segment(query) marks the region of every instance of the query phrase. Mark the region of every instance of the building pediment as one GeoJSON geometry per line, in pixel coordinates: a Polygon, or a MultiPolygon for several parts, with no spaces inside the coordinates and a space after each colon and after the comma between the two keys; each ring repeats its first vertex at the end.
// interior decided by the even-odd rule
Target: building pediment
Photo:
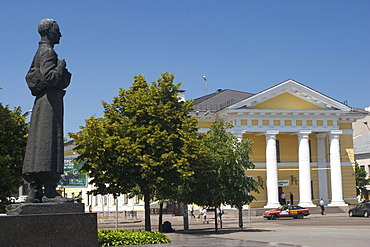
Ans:
{"type": "Polygon", "coordinates": [[[333,99],[306,86],[291,79],[288,80],[254,95],[235,104],[227,108],[230,109],[265,109],[288,110],[330,110],[351,111],[351,108],[344,104],[333,99]]]}

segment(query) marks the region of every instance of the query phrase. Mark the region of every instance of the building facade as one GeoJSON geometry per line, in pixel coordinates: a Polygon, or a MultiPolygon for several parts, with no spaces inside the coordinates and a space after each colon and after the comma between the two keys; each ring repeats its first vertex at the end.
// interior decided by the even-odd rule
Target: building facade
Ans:
{"type": "Polygon", "coordinates": [[[328,206],[342,206],[357,203],[355,184],[354,165],[353,132],[352,123],[359,119],[364,117],[364,113],[356,110],[302,84],[291,79],[256,94],[245,93],[231,90],[219,90],[215,93],[198,98],[194,100],[194,110],[191,114],[198,118],[198,127],[201,132],[206,132],[215,121],[232,124],[230,132],[240,139],[245,138],[251,138],[254,144],[251,160],[255,165],[254,169],[247,170],[247,175],[259,182],[263,185],[259,193],[253,194],[257,199],[249,205],[255,207],[275,208],[281,204],[281,196],[284,192],[288,203],[292,194],[293,203],[308,207],[315,207],[322,197],[328,206]]]}
{"type": "MultiPolygon", "coordinates": [[[[355,159],[359,166],[364,168],[367,173],[367,178],[370,179],[370,106],[365,108],[367,116],[353,123],[354,135],[353,133],[354,139],[354,151],[355,159]]],[[[366,199],[366,200],[370,199],[370,185],[366,185],[366,191],[363,192],[361,199],[366,199]]]]}

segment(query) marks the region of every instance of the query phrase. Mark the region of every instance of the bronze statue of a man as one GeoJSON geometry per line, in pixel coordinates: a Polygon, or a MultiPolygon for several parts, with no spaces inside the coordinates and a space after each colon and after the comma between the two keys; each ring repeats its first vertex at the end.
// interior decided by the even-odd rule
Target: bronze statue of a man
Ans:
{"type": "Polygon", "coordinates": [[[63,98],[65,94],[65,89],[70,84],[71,74],[66,68],[66,64],[65,60],[59,60],[57,54],[53,49],[55,44],[59,44],[60,39],[62,36],[58,25],[56,21],[51,19],[43,19],[38,26],[38,31],[41,36],[41,40],[37,51],[32,62],[31,67],[26,77],[27,84],[33,96],[36,96],[32,112],[29,135],[27,141],[27,145],[22,174],[26,181],[30,183],[30,192],[25,202],[37,203],[38,202],[66,202],[70,200],[62,197],[56,190],[57,184],[60,180],[60,176],[64,171],[64,149],[63,126],[63,98]]]}

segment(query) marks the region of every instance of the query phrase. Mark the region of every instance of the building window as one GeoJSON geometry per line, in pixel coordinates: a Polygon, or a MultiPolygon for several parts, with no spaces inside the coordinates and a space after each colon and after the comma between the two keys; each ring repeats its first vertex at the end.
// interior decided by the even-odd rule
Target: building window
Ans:
{"type": "Polygon", "coordinates": [[[296,120],[296,126],[302,126],[302,120],[296,120]]]}
{"type": "Polygon", "coordinates": [[[263,126],[269,126],[269,120],[262,120],[263,126]]]}
{"type": "Polygon", "coordinates": [[[308,140],[309,144],[309,153],[310,157],[308,158],[310,158],[310,162],[312,162],[312,154],[311,149],[312,151],[311,146],[311,140],[308,140]]]}
{"type": "Polygon", "coordinates": [[[333,120],[327,120],[327,125],[329,126],[333,126],[333,120]]]}
{"type": "Polygon", "coordinates": [[[28,195],[30,189],[29,188],[29,184],[27,183],[28,184],[23,184],[22,187],[22,195],[28,195]]]}
{"type": "Polygon", "coordinates": [[[277,163],[281,163],[280,156],[280,141],[278,140],[276,140],[276,154],[277,158],[276,156],[277,162],[277,163]]]}
{"type": "Polygon", "coordinates": [[[323,120],[317,120],[316,123],[317,126],[323,126],[323,120]]]}
{"type": "Polygon", "coordinates": [[[314,200],[314,184],[312,180],[311,181],[311,199],[314,200]]]}
{"type": "Polygon", "coordinates": [[[274,121],[274,126],[280,126],[280,120],[274,120],[273,123],[274,121]]]}
{"type": "Polygon", "coordinates": [[[123,201],[124,204],[128,204],[128,195],[126,194],[124,194],[123,197],[124,200],[123,201]]]}
{"type": "Polygon", "coordinates": [[[246,120],[241,120],[241,125],[248,125],[248,121],[246,120]]]}
{"type": "Polygon", "coordinates": [[[306,125],[308,126],[312,126],[313,125],[312,120],[306,120],[306,125]]]}
{"type": "Polygon", "coordinates": [[[291,126],[292,124],[292,120],[284,120],[285,127],[286,126],[291,126]]]}
{"type": "Polygon", "coordinates": [[[252,120],[252,125],[254,126],[258,126],[258,120],[252,120]]]}

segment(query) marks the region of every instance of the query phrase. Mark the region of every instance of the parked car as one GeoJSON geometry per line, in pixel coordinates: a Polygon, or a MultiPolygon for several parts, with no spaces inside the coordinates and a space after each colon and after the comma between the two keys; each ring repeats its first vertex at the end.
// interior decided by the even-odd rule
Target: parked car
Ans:
{"type": "Polygon", "coordinates": [[[349,210],[349,212],[348,212],[350,217],[357,216],[369,217],[370,215],[370,200],[366,200],[360,203],[355,207],[349,210]]]}
{"type": "Polygon", "coordinates": [[[282,205],[275,209],[267,211],[264,212],[263,217],[268,219],[269,220],[274,220],[281,217],[292,217],[295,219],[303,219],[305,215],[306,216],[310,215],[309,210],[309,209],[296,205],[282,205]]]}

